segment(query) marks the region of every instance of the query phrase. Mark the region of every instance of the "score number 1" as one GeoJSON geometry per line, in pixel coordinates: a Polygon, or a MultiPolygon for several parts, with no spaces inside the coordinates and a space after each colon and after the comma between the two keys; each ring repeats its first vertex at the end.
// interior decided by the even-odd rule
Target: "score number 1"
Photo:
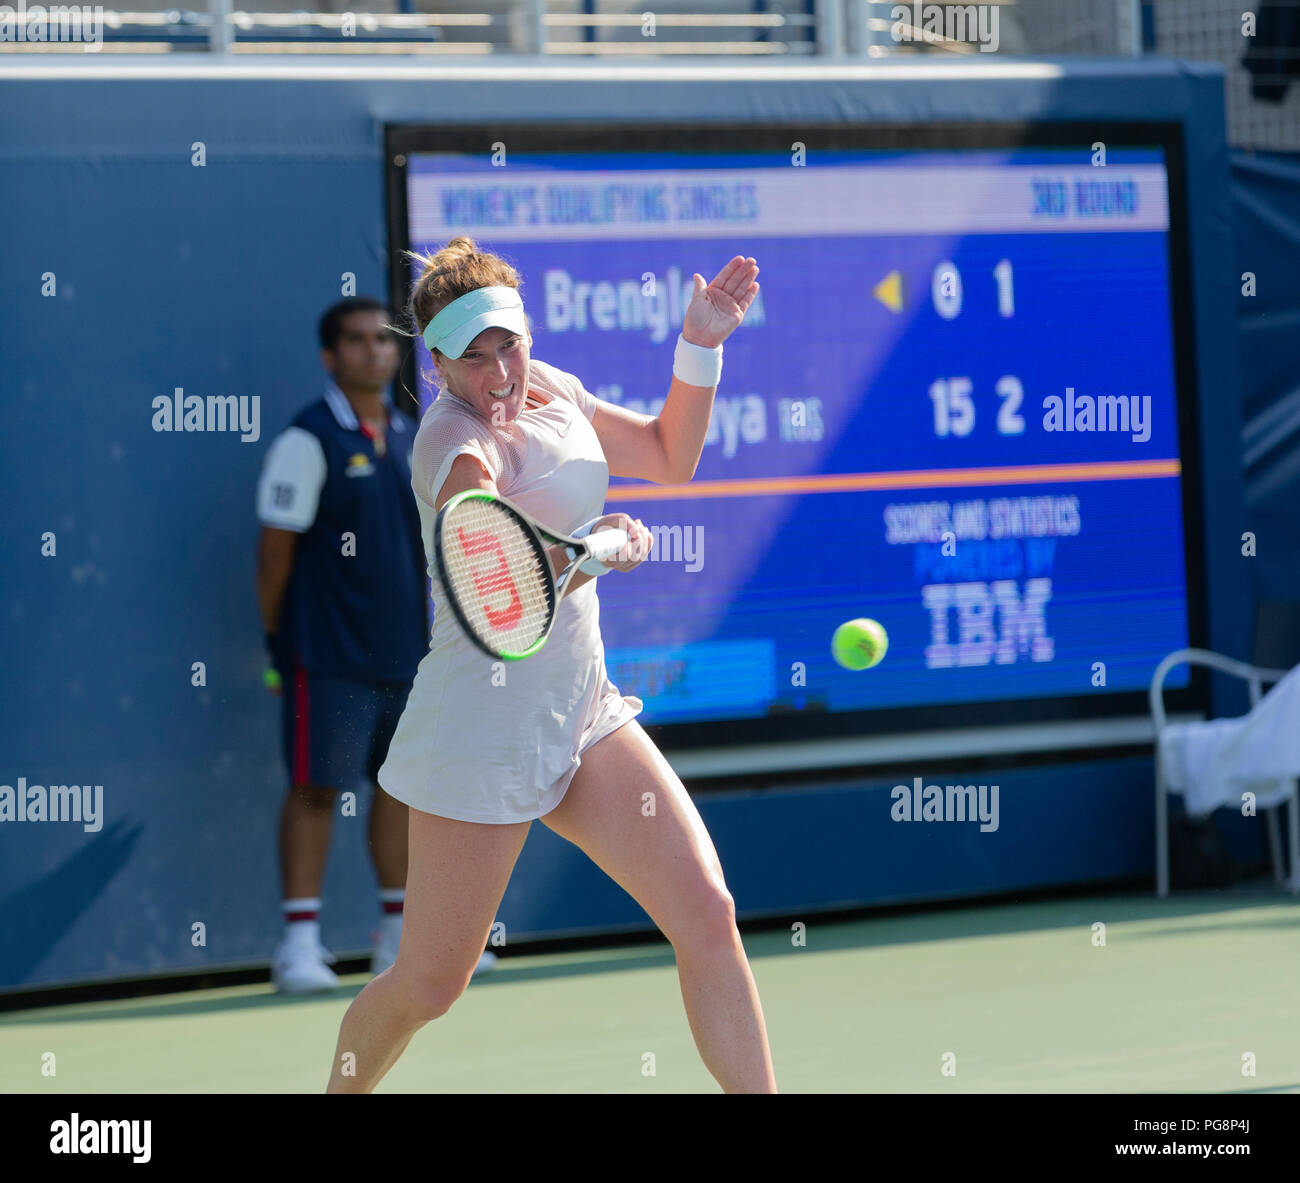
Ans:
{"type": "MultiPolygon", "coordinates": [[[[975,407],[972,397],[972,382],[967,376],[936,380],[929,386],[928,393],[934,405],[934,426],[936,436],[945,437],[949,435],[964,437],[970,435],[975,423],[975,407]]],[[[1023,434],[1026,420],[1017,412],[1023,398],[1023,388],[1019,379],[1012,375],[1003,375],[995,385],[995,390],[1002,400],[997,417],[998,432],[1003,435],[1023,434]]]]}

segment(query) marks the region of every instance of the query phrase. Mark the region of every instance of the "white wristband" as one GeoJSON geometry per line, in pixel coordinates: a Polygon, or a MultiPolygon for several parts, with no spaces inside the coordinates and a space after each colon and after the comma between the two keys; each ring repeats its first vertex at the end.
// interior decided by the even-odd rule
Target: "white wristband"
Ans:
{"type": "Polygon", "coordinates": [[[674,376],[686,384],[702,387],[717,387],[721,375],[723,350],[721,345],[711,349],[690,344],[679,333],[674,356],[674,376]]]}

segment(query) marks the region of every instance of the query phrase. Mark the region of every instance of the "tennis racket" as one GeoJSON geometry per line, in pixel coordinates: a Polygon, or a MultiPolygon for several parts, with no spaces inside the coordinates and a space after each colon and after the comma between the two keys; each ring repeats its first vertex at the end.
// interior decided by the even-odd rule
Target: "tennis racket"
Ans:
{"type": "Polygon", "coordinates": [[[574,537],[549,530],[510,502],[483,490],[468,490],[449,498],[437,516],[433,532],[437,573],[453,612],[468,637],[490,657],[516,661],[535,654],[545,642],[554,623],[558,604],[575,572],[589,560],[603,561],[614,557],[629,543],[626,530],[605,528],[587,537],[574,537]],[[553,575],[543,539],[566,547],[570,562],[558,576],[553,575]]]}

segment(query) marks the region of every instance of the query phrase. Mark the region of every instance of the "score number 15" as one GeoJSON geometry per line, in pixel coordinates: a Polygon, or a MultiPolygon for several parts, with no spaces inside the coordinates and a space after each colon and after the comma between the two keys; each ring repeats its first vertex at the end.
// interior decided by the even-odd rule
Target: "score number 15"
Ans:
{"type": "MultiPolygon", "coordinates": [[[[972,393],[972,382],[967,376],[936,380],[927,390],[934,407],[934,426],[936,437],[968,436],[973,429],[976,416],[972,393]]],[[[1025,427],[1024,417],[1017,412],[1023,397],[1023,388],[1018,378],[1007,374],[997,381],[995,390],[1002,400],[997,417],[997,431],[1003,435],[1023,434],[1025,427]]]]}

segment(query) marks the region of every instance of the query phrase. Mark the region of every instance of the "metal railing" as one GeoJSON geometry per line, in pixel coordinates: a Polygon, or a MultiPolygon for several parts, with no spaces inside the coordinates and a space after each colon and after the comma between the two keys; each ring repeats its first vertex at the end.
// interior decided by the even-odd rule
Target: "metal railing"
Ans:
{"type": "MultiPolygon", "coordinates": [[[[150,53],[205,52],[217,55],[270,53],[456,55],[516,54],[565,57],[698,56],[768,57],[801,55],[860,58],[926,53],[978,55],[1001,52],[1035,52],[1023,32],[1053,4],[1066,3],[1073,22],[1086,32],[1090,45],[1107,44],[1113,52],[1141,52],[1141,0],[996,0],[982,4],[899,4],[869,0],[713,0],[708,12],[685,0],[675,0],[684,11],[662,11],[633,0],[499,0],[482,0],[484,11],[411,12],[415,0],[391,0],[402,12],[231,11],[232,0],[209,0],[207,10],[121,11],[86,5],[40,10],[47,25],[43,36],[22,36],[32,25],[23,0],[8,0],[17,9],[16,36],[0,39],[0,51],[150,53]],[[60,36],[51,12],[81,12],[80,30],[97,29],[96,38],[60,36]]],[[[445,7],[436,0],[422,0],[428,6],[445,7]]],[[[1059,35],[1060,21],[1048,25],[1059,35]]]]}

